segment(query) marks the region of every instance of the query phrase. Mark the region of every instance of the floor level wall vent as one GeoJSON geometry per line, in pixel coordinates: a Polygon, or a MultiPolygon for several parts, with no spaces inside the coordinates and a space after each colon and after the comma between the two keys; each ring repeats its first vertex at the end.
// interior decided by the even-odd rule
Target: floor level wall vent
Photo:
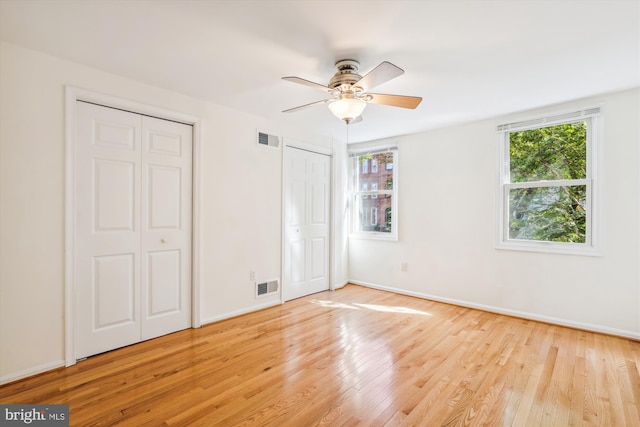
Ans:
{"type": "Polygon", "coordinates": [[[279,292],[279,279],[274,279],[266,282],[256,283],[256,297],[260,297],[279,292]]]}

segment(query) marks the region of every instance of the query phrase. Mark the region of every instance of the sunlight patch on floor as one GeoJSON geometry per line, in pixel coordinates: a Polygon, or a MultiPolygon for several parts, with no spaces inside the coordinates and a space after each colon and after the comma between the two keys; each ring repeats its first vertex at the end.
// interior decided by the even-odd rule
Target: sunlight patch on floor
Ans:
{"type": "Polygon", "coordinates": [[[398,313],[415,314],[427,316],[431,316],[431,314],[427,312],[414,309],[406,307],[396,306],[389,306],[368,304],[364,304],[354,303],[355,306],[361,307],[377,311],[398,313]]]}
{"type": "Polygon", "coordinates": [[[335,301],[321,300],[314,299],[309,302],[325,307],[341,308],[354,309],[358,310],[358,307],[354,307],[354,306],[342,303],[334,302],[335,301]]]}
{"type": "Polygon", "coordinates": [[[426,316],[431,316],[433,315],[427,312],[406,307],[396,306],[390,306],[370,304],[366,304],[356,303],[348,304],[325,300],[314,299],[309,302],[325,307],[355,309],[357,310],[361,308],[383,312],[414,314],[426,316]]]}

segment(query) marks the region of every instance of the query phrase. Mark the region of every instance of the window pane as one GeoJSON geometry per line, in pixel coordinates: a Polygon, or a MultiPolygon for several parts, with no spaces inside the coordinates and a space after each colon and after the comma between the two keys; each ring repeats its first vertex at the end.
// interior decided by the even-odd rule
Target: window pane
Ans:
{"type": "Polygon", "coordinates": [[[509,189],[509,239],[561,242],[586,243],[586,185],[578,186],[562,186],[509,189]]]}
{"type": "Polygon", "coordinates": [[[358,156],[359,171],[357,179],[360,184],[359,188],[364,188],[365,183],[368,188],[373,189],[375,183],[377,189],[393,190],[393,152],[387,152],[375,154],[358,156]],[[371,168],[367,167],[371,163],[371,168]]]}
{"type": "Polygon", "coordinates": [[[373,199],[364,199],[358,196],[354,197],[354,202],[356,210],[356,231],[370,231],[392,233],[392,203],[393,197],[389,194],[379,194],[377,198],[373,199]]]}
{"type": "Polygon", "coordinates": [[[587,121],[581,122],[564,124],[510,133],[509,147],[510,153],[510,182],[521,182],[546,180],[579,179],[586,178],[587,148],[586,140],[587,128],[587,121]]]}

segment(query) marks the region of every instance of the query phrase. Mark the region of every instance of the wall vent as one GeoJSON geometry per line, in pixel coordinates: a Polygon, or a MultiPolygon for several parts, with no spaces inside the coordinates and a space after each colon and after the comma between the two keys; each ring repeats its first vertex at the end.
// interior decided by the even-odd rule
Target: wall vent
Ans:
{"type": "Polygon", "coordinates": [[[278,292],[279,288],[279,279],[275,279],[266,282],[256,283],[256,297],[260,297],[278,292]]]}
{"type": "Polygon", "coordinates": [[[273,135],[267,134],[262,132],[258,132],[258,144],[261,145],[277,148],[280,146],[280,137],[273,135]]]}

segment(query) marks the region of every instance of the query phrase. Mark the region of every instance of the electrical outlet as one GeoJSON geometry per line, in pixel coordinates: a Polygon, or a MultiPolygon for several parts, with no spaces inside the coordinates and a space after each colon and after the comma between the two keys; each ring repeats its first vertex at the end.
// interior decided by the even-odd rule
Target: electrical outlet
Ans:
{"type": "Polygon", "coordinates": [[[404,272],[408,271],[408,262],[404,261],[403,260],[400,264],[400,270],[404,272]]]}
{"type": "Polygon", "coordinates": [[[256,270],[252,269],[250,271],[250,279],[248,280],[252,281],[255,281],[255,271],[256,270]]]}

